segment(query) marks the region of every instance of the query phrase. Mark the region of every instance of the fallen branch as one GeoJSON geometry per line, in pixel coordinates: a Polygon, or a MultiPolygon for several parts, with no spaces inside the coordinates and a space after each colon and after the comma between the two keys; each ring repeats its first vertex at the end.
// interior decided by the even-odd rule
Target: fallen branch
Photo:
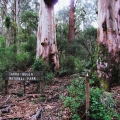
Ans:
{"type": "Polygon", "coordinates": [[[10,111],[10,107],[13,105],[9,105],[9,106],[1,110],[2,113],[9,113],[10,111]]]}
{"type": "Polygon", "coordinates": [[[49,101],[59,99],[59,94],[55,94],[55,95],[48,98],[47,101],[49,101]]]}
{"type": "Polygon", "coordinates": [[[11,96],[10,94],[2,105],[0,105],[0,110],[4,104],[8,101],[11,96]]]}
{"type": "MultiPolygon", "coordinates": [[[[0,109],[3,109],[8,107],[8,105],[3,105],[5,106],[1,106],[0,109]]],[[[16,106],[13,104],[11,104],[11,107],[16,106]]],[[[1,120],[1,119],[0,118],[0,120],[1,120]]]]}
{"type": "Polygon", "coordinates": [[[41,109],[39,110],[38,110],[36,114],[32,116],[31,120],[38,120],[39,117],[40,119],[41,120],[42,120],[42,109],[41,109]]]}
{"type": "Polygon", "coordinates": [[[24,94],[26,95],[22,98],[17,100],[17,101],[21,101],[27,99],[25,98],[36,97],[47,97],[43,94],[24,94]]]}
{"type": "Polygon", "coordinates": [[[25,117],[0,117],[0,120],[9,120],[20,119],[20,120],[24,118],[25,117]]]}

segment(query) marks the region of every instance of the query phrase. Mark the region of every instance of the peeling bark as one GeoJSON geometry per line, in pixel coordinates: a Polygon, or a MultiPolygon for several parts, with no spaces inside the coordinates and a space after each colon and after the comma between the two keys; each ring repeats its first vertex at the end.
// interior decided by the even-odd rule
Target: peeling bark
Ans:
{"type": "Polygon", "coordinates": [[[107,81],[113,81],[115,77],[118,77],[118,74],[115,75],[114,72],[118,73],[119,69],[118,68],[120,57],[120,55],[118,54],[120,51],[120,17],[120,0],[98,0],[98,38],[99,52],[98,65],[97,65],[99,77],[103,78],[107,81]],[[102,44],[102,49],[101,47],[102,44]]]}
{"type": "Polygon", "coordinates": [[[55,69],[59,68],[58,52],[57,48],[56,37],[56,27],[54,13],[54,5],[49,6],[45,4],[44,0],[40,0],[40,4],[41,8],[40,6],[39,16],[40,16],[38,25],[37,40],[37,47],[36,58],[38,59],[40,57],[44,58],[46,62],[46,63],[50,64],[54,64],[55,67],[53,68],[55,69]]]}
{"type": "Polygon", "coordinates": [[[120,13],[119,15],[120,7],[120,0],[98,0],[98,29],[99,33],[98,38],[98,43],[102,43],[101,42],[107,46],[110,53],[111,52],[113,51],[113,55],[114,54],[118,51],[120,50],[120,36],[119,32],[120,24],[120,13]]]}

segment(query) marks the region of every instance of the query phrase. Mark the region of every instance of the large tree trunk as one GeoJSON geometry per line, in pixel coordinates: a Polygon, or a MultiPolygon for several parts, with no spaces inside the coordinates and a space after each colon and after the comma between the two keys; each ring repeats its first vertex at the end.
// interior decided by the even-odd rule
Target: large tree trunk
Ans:
{"type": "Polygon", "coordinates": [[[75,22],[74,13],[75,9],[74,4],[74,0],[70,0],[70,7],[69,20],[69,29],[68,38],[68,42],[71,44],[75,37],[75,22]]]}
{"type": "Polygon", "coordinates": [[[57,0],[53,0],[49,1],[40,0],[40,8],[39,17],[40,15],[39,20],[38,26],[37,39],[37,47],[36,58],[38,59],[40,57],[44,58],[46,62],[47,63],[51,65],[51,63],[54,67],[54,69],[60,68],[59,67],[58,52],[57,48],[56,37],[56,27],[54,13],[54,5],[57,0]]]}
{"type": "Polygon", "coordinates": [[[114,82],[118,82],[119,76],[119,72],[120,54],[120,0],[98,0],[98,40],[99,48],[98,61],[97,65],[99,77],[101,78],[102,84],[102,85],[104,84],[106,88],[109,88],[112,83],[114,82]]]}

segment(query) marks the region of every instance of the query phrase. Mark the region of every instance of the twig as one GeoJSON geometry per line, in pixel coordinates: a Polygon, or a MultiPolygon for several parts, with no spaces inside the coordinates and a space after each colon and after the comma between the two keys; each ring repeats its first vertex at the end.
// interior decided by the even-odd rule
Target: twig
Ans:
{"type": "Polygon", "coordinates": [[[1,109],[3,105],[8,101],[11,96],[10,94],[2,105],[0,105],[0,107],[1,109]]]}
{"type": "Polygon", "coordinates": [[[47,97],[43,94],[24,94],[26,95],[22,98],[17,100],[17,101],[21,101],[27,98],[34,97],[47,97]]]}
{"type": "Polygon", "coordinates": [[[38,110],[36,114],[32,116],[31,120],[38,120],[39,117],[41,120],[43,119],[41,119],[42,115],[42,109],[38,110]]]}
{"type": "Polygon", "coordinates": [[[9,105],[9,106],[1,110],[2,113],[9,113],[10,109],[10,107],[13,105],[9,105]]]}

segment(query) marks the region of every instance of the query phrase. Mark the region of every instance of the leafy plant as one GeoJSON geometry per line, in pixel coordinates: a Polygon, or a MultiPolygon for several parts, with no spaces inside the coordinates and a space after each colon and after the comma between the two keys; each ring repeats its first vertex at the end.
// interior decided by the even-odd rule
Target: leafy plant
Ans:
{"type": "Polygon", "coordinates": [[[11,25],[11,21],[9,16],[8,15],[5,19],[5,22],[4,23],[6,28],[9,29],[10,25],[11,25]]]}
{"type": "Polygon", "coordinates": [[[52,83],[54,78],[54,76],[53,72],[49,71],[51,72],[46,71],[45,74],[44,79],[45,77],[45,82],[48,83],[52,83]]]}
{"type": "MultiPolygon", "coordinates": [[[[104,96],[104,91],[99,89],[99,88],[95,87],[97,88],[91,88],[90,91],[90,111],[88,112],[91,120],[110,120],[114,117],[120,117],[115,113],[114,109],[115,103],[113,99],[111,94],[107,94],[107,96],[104,96]]],[[[70,96],[65,97],[64,103],[63,101],[65,107],[69,107],[72,114],[72,120],[79,120],[80,118],[85,119],[83,118],[82,117],[85,112],[85,83],[84,79],[79,80],[81,79],[75,78],[77,79],[74,79],[72,83],[68,89],[69,95],[70,96]]]]}
{"type": "Polygon", "coordinates": [[[95,89],[91,89],[91,94],[90,99],[91,97],[90,102],[90,115],[91,119],[96,120],[111,120],[116,114],[114,110],[114,105],[115,107],[114,101],[111,95],[109,94],[108,94],[105,96],[103,96],[103,92],[105,91],[103,91],[98,88],[93,88],[95,89]],[[104,100],[104,97],[106,97],[106,100],[104,100]]]}
{"type": "Polygon", "coordinates": [[[30,56],[28,52],[22,52],[24,51],[20,52],[16,55],[17,67],[19,69],[25,70],[27,66],[27,63],[30,58],[30,56]]]}
{"type": "Polygon", "coordinates": [[[46,64],[43,58],[40,58],[36,60],[35,61],[32,67],[34,71],[42,71],[46,70],[47,65],[46,64]]]}
{"type": "Polygon", "coordinates": [[[74,120],[77,118],[78,120],[80,119],[80,115],[79,117],[80,113],[82,116],[83,112],[82,114],[80,110],[81,106],[83,110],[84,109],[83,111],[85,111],[85,89],[84,79],[81,79],[81,80],[77,78],[75,78],[69,88],[68,87],[69,96],[65,98],[64,105],[64,106],[69,107],[73,115],[72,117],[73,119],[74,120]]]}

